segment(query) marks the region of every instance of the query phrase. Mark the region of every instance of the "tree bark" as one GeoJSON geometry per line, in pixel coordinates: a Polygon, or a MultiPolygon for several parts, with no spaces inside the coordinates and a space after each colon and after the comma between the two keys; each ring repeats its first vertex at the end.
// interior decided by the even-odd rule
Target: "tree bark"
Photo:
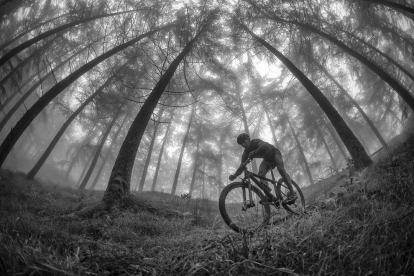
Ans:
{"type": "Polygon", "coordinates": [[[259,37],[247,28],[246,26],[242,25],[242,28],[248,32],[252,37],[263,45],[279,59],[292,73],[303,85],[313,97],[330,120],[353,158],[356,170],[360,170],[372,164],[372,161],[361,144],[347,125],[341,116],[319,89],[305,76],[303,72],[298,69],[295,65],[280,52],[263,39],[259,37]]]}
{"type": "Polygon", "coordinates": [[[115,115],[113,117],[111,122],[107,128],[104,134],[102,135],[100,143],[95,153],[90,166],[79,188],[79,189],[83,190],[86,186],[93,171],[95,167],[102,150],[107,138],[109,135],[119,115],[122,110],[122,106],[120,106],[117,111],[115,115]]]}
{"type": "Polygon", "coordinates": [[[141,108],[132,124],[122,145],[112,171],[106,191],[103,198],[103,204],[108,208],[114,204],[121,203],[129,195],[130,189],[130,182],[132,170],[139,145],[151,115],[164,91],[174,74],[178,66],[184,58],[191,50],[196,41],[204,30],[203,27],[195,37],[189,41],[181,52],[171,63],[169,67],[161,77],[141,108]]]}
{"type": "Polygon", "coordinates": [[[196,108],[196,106],[194,105],[191,112],[189,121],[187,129],[182,144],[177,167],[172,186],[171,194],[175,194],[178,182],[179,175],[180,173],[183,155],[186,145],[189,133],[196,108]]]}
{"type": "Polygon", "coordinates": [[[72,83],[84,74],[104,60],[132,45],[140,40],[153,34],[161,30],[169,28],[173,26],[173,24],[169,24],[155,29],[137,37],[110,50],[84,65],[57,84],[49,90],[27,111],[10,132],[4,140],[0,147],[0,168],[19,137],[41,111],[59,94],[72,83]]]}
{"type": "Polygon", "coordinates": [[[12,49],[1,58],[0,59],[0,68],[4,64],[14,56],[25,49],[38,42],[50,36],[58,33],[69,28],[91,21],[102,18],[118,15],[126,13],[133,12],[134,11],[126,11],[122,12],[115,13],[109,14],[107,14],[95,16],[88,18],[83,19],[63,25],[54,29],[47,31],[27,41],[12,49]]]}
{"type": "Polygon", "coordinates": [[[108,150],[96,175],[94,180],[91,185],[90,190],[91,191],[93,191],[100,177],[108,159],[111,154],[113,147],[115,143],[114,141],[116,140],[119,135],[125,123],[128,116],[129,115],[125,114],[124,118],[118,129],[114,135],[113,136],[111,144],[108,150]]]}

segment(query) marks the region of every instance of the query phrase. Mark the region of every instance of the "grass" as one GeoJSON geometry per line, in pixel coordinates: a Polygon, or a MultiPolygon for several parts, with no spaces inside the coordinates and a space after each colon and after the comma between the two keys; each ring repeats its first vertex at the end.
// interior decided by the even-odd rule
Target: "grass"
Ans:
{"type": "Polygon", "coordinates": [[[161,193],[149,192],[133,195],[122,209],[115,208],[108,212],[101,212],[88,219],[61,219],[63,215],[100,201],[102,193],[87,194],[52,184],[26,180],[23,174],[2,170],[0,176],[0,275],[414,275],[414,206],[412,199],[414,195],[413,171],[414,161],[414,140],[412,136],[407,142],[394,149],[392,158],[373,166],[368,174],[366,182],[378,188],[367,193],[367,200],[329,209],[315,208],[302,216],[290,219],[278,225],[259,230],[254,235],[244,236],[232,232],[221,220],[216,202],[206,199],[186,199],[161,193]],[[182,216],[186,212],[192,216],[182,216]]]}

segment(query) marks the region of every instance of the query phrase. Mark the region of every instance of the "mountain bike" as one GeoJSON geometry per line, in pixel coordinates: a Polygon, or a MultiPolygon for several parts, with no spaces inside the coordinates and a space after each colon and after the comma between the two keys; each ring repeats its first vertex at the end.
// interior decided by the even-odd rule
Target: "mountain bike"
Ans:
{"type": "Polygon", "coordinates": [[[239,233],[245,233],[254,231],[262,227],[278,223],[285,220],[293,215],[299,215],[305,211],[305,199],[302,192],[296,182],[292,181],[293,188],[297,195],[297,199],[290,202],[286,201],[289,194],[289,190],[283,178],[276,181],[272,170],[270,170],[272,179],[260,176],[248,170],[246,165],[253,160],[249,159],[239,167],[243,167],[245,175],[241,182],[234,182],[226,186],[222,191],[219,198],[219,209],[224,221],[230,228],[239,233]],[[259,179],[267,181],[273,184],[275,194],[273,194],[266,184],[261,183],[259,179]]]}

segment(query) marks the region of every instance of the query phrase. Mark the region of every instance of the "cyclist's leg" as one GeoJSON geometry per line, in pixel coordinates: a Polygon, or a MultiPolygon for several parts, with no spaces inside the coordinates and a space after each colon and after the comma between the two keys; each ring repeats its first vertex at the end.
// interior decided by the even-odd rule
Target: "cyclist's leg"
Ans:
{"type": "MultiPolygon", "coordinates": [[[[270,167],[267,161],[263,160],[260,165],[258,175],[264,177],[266,177],[266,175],[270,169],[270,167]]],[[[260,180],[264,187],[270,191],[271,189],[267,181],[263,180],[260,180]]]]}
{"type": "Polygon", "coordinates": [[[276,150],[274,157],[276,167],[279,173],[282,177],[286,183],[290,192],[291,195],[294,195],[295,192],[294,192],[291,180],[289,176],[285,170],[284,165],[283,158],[281,152],[278,150],[276,150]]]}

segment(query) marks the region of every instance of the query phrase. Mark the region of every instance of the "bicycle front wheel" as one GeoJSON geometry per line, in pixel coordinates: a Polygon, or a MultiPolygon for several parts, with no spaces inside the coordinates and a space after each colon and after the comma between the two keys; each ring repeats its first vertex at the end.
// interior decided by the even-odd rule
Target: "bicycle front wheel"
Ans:
{"type": "MultiPolygon", "coordinates": [[[[305,211],[305,199],[301,190],[295,181],[291,180],[293,188],[293,189],[296,193],[298,197],[293,203],[283,204],[282,205],[288,212],[295,215],[299,215],[305,211]]],[[[279,198],[283,200],[284,200],[289,197],[288,196],[290,192],[287,185],[283,179],[282,177],[277,183],[277,193],[279,198]]]]}
{"type": "Polygon", "coordinates": [[[266,204],[266,199],[262,192],[256,186],[251,186],[252,198],[249,198],[249,191],[247,183],[239,182],[234,182],[224,188],[220,195],[219,202],[219,209],[224,221],[230,228],[239,233],[245,233],[254,231],[268,223],[270,216],[270,208],[269,204],[266,204]],[[265,204],[258,203],[260,202],[265,203],[265,204]]]}

